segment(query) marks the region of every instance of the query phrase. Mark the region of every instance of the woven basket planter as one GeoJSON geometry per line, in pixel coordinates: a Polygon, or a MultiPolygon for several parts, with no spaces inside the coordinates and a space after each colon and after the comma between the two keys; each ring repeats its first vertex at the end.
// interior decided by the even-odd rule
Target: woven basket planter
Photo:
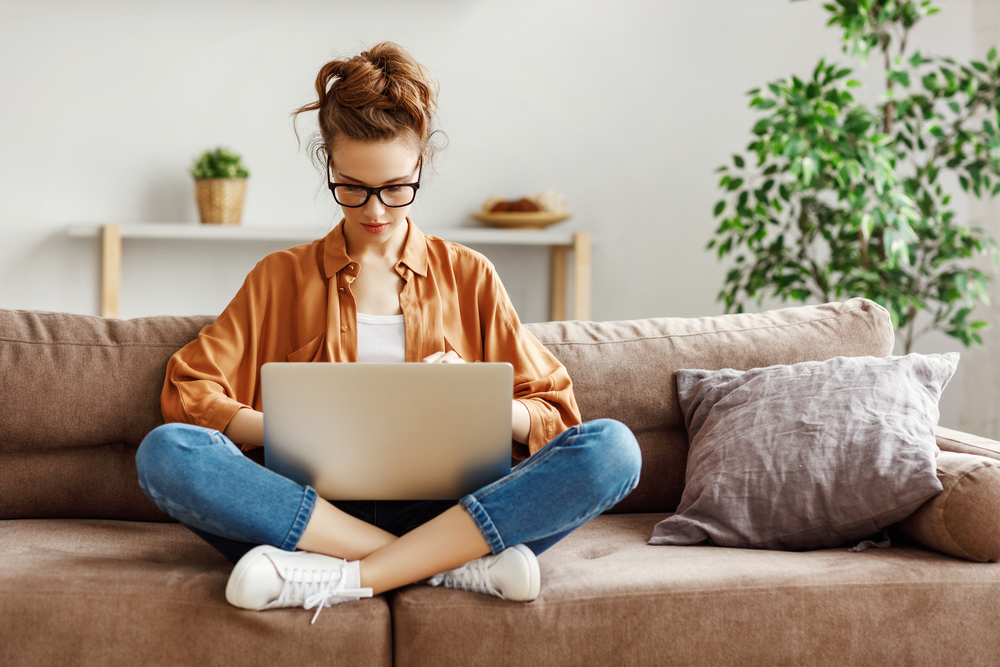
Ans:
{"type": "Polygon", "coordinates": [[[246,188],[246,179],[240,178],[217,178],[195,180],[195,189],[200,218],[202,223],[226,224],[240,224],[246,188]]]}

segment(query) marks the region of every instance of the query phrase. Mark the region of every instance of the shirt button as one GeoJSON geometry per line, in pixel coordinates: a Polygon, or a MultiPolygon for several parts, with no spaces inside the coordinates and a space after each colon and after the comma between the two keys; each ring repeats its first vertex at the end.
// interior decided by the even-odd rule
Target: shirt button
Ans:
{"type": "Polygon", "coordinates": [[[348,331],[348,327],[346,326],[342,326],[341,328],[342,332],[346,332],[348,331]]]}
{"type": "Polygon", "coordinates": [[[338,291],[342,293],[345,292],[345,288],[344,287],[340,287],[338,291]]]}

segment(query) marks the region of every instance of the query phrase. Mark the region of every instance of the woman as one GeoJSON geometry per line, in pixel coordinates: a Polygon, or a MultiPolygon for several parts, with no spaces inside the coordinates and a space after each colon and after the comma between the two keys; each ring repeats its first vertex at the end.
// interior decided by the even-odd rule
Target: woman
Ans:
{"type": "MultiPolygon", "coordinates": [[[[316,150],[326,167],[329,186],[345,217],[324,239],[271,254],[258,264],[223,314],[169,360],[162,397],[165,424],[147,435],[137,454],[140,484],[149,498],[236,563],[225,592],[230,603],[249,610],[296,606],[321,608],[420,581],[526,601],[534,599],[540,587],[536,555],[628,494],[637,484],[641,457],[632,432],[614,420],[582,423],[566,370],[520,323],[491,264],[476,252],[422,233],[407,216],[429,155],[436,90],[428,73],[396,44],[383,43],[351,59],[326,63],[315,82],[319,100],[294,112],[318,111],[321,141],[316,150]],[[502,479],[456,502],[329,502],[302,486],[252,462],[239,451],[264,445],[259,375],[262,364],[271,361],[510,362],[515,370],[510,424],[517,458],[525,459],[502,479]]],[[[373,399],[372,419],[392,418],[393,408],[373,399]]]]}

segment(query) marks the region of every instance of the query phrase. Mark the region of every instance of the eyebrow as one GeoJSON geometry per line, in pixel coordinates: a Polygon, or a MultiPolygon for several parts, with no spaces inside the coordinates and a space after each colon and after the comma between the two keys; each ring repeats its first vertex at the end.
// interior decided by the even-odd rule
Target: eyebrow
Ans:
{"type": "MultiPolygon", "coordinates": [[[[389,180],[383,183],[382,185],[385,185],[402,181],[409,178],[409,174],[404,176],[389,180]]],[[[342,173],[342,178],[361,184],[363,184],[362,180],[352,177],[342,173]]]]}

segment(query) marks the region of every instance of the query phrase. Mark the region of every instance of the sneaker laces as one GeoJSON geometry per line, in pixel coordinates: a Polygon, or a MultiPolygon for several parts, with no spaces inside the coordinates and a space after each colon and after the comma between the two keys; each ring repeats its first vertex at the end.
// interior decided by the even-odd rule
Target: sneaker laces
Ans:
{"type": "Polygon", "coordinates": [[[472,592],[491,595],[502,598],[503,596],[491,583],[488,567],[490,560],[486,558],[479,558],[457,568],[435,575],[426,581],[429,585],[440,586],[472,592]]]}
{"type": "Polygon", "coordinates": [[[372,588],[346,588],[342,567],[339,573],[329,568],[315,569],[286,568],[282,575],[284,583],[277,599],[272,603],[274,607],[288,607],[301,605],[307,610],[316,607],[316,612],[311,621],[312,625],[323,608],[349,600],[358,600],[363,597],[371,598],[373,593],[372,588]]]}

